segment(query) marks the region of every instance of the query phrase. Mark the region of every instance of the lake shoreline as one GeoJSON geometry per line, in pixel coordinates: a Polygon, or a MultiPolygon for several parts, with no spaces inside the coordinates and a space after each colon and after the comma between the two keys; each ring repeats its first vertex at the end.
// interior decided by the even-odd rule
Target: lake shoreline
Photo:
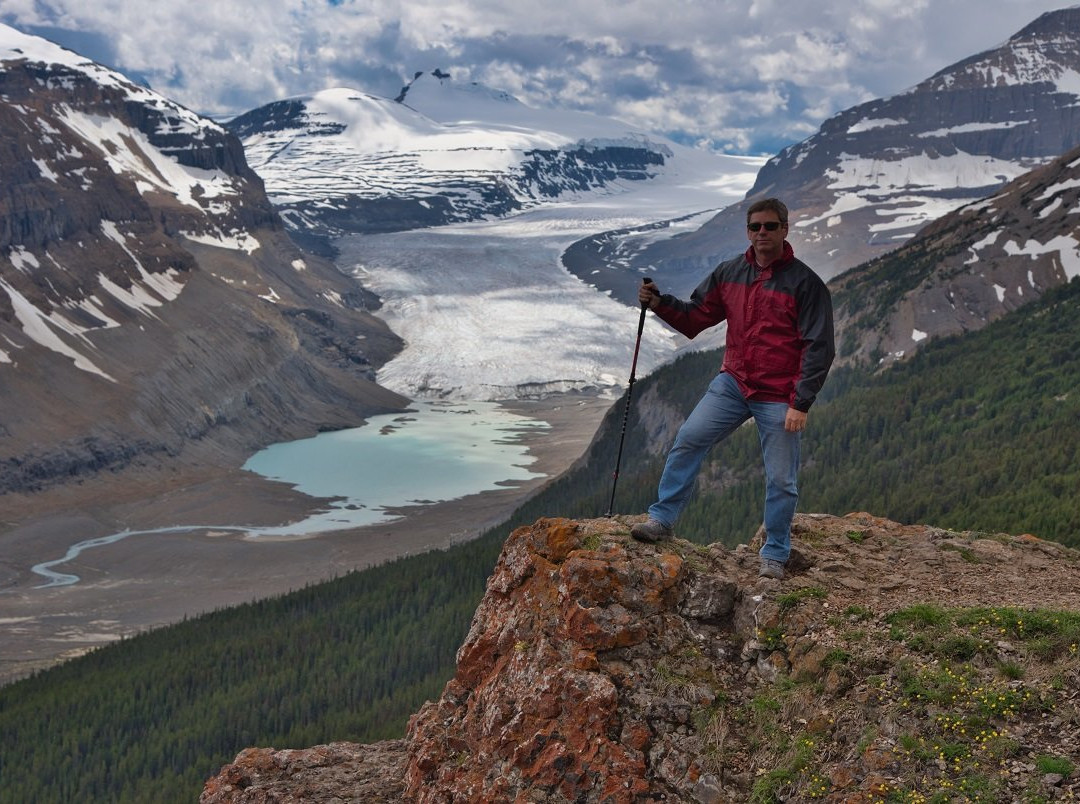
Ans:
{"type": "Polygon", "coordinates": [[[0,685],[121,637],[218,609],[285,592],[408,555],[446,548],[475,537],[506,520],[518,506],[573,465],[587,449],[612,400],[584,394],[560,394],[541,400],[520,400],[500,403],[508,410],[550,424],[519,436],[535,460],[528,468],[545,476],[441,503],[398,509],[402,519],[340,531],[299,537],[249,538],[221,529],[132,537],[84,552],[71,564],[80,581],[72,586],[38,589],[44,578],[29,571],[33,565],[62,557],[73,544],[128,529],[141,530],[194,522],[272,526],[301,519],[325,502],[239,469],[213,469],[197,480],[182,476],[126,486],[105,476],[66,495],[53,494],[54,512],[5,522],[0,527],[0,618],[4,647],[0,662],[0,685]]]}

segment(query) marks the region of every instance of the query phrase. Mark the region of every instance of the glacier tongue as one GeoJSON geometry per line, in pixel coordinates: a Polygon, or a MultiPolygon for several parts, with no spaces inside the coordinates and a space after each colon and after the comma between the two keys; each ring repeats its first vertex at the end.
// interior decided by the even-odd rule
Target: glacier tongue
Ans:
{"type": "MultiPolygon", "coordinates": [[[[606,395],[618,396],[628,380],[636,337],[638,310],[617,302],[569,273],[559,261],[568,243],[603,228],[630,225],[632,213],[624,206],[597,203],[540,208],[502,221],[472,223],[413,232],[348,237],[336,242],[340,250],[339,266],[381,297],[384,306],[376,313],[407,343],[401,353],[378,371],[378,384],[409,397],[490,400],[536,397],[552,391],[597,390],[606,395]]],[[[688,342],[650,315],[643,333],[637,368],[639,377],[672,358],[688,342]]],[[[702,339],[698,346],[715,346],[715,339],[702,339]]],[[[644,209],[638,211],[639,223],[648,220],[644,209]]]]}

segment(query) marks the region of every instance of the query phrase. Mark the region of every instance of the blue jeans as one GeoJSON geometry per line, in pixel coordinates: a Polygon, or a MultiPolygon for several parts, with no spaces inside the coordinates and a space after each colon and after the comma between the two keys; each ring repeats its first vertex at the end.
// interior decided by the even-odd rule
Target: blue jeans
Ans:
{"type": "Polygon", "coordinates": [[[797,476],[800,458],[800,432],[789,433],[783,428],[788,407],[787,403],[747,401],[733,377],[721,372],[711,383],[707,391],[680,429],[667,459],[658,490],[658,501],[649,508],[649,516],[671,528],[691,496],[703,459],[711,447],[728,436],[752,416],[757,426],[766,476],[764,519],[766,541],[760,552],[761,557],[786,562],[790,552],[790,529],[798,498],[797,476]]]}

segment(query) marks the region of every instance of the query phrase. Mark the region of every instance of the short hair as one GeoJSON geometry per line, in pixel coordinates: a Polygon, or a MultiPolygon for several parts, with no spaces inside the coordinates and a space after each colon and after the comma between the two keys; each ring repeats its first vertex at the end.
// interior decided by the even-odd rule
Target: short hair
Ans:
{"type": "Polygon", "coordinates": [[[755,202],[749,207],[746,214],[747,224],[750,224],[750,219],[753,214],[758,212],[769,211],[776,213],[781,223],[788,224],[788,210],[785,204],[777,198],[766,198],[755,202]]]}

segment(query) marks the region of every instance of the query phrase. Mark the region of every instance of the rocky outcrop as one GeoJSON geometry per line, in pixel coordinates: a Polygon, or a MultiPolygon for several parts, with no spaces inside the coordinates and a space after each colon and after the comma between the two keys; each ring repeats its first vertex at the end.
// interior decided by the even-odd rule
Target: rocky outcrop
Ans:
{"type": "Polygon", "coordinates": [[[243,801],[252,804],[284,804],[288,802],[392,802],[401,800],[407,745],[401,740],[393,740],[373,745],[360,745],[353,743],[337,743],[300,750],[248,749],[239,756],[234,764],[222,770],[207,787],[201,798],[205,802],[243,801]]]}
{"type": "Polygon", "coordinates": [[[1080,635],[1080,553],[1026,536],[954,532],[854,515],[797,515],[788,577],[781,582],[758,578],[754,547],[699,546],[678,539],[654,545],[639,544],[628,536],[629,518],[577,521],[548,518],[510,534],[442,696],[412,716],[405,739],[363,747],[335,744],[299,751],[247,750],[207,782],[200,803],[292,801],[439,802],[583,802],[803,800],[868,801],[894,795],[931,796],[978,783],[991,800],[1011,800],[1025,790],[1066,797],[1080,792],[1080,779],[1038,756],[1075,757],[1080,749],[1080,664],[1075,656],[1080,635]],[[384,767],[382,791],[368,786],[374,765],[384,767]],[[940,761],[939,747],[948,740],[948,762],[940,761]]]}

